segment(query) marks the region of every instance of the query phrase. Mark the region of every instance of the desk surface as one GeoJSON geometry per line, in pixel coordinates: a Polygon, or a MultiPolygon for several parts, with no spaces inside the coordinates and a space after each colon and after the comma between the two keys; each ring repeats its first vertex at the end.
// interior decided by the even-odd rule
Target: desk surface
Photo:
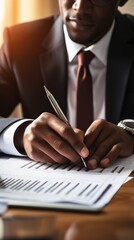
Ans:
{"type": "MultiPolygon", "coordinates": [[[[103,210],[101,213],[88,213],[72,212],[56,211],[52,211],[41,209],[42,210],[34,209],[29,209],[11,208],[4,214],[7,216],[31,216],[35,215],[48,216],[55,216],[55,227],[57,232],[55,240],[111,240],[134,240],[134,178],[122,186],[118,192],[107,206],[103,210]]],[[[134,171],[131,176],[134,177],[134,171]]]]}

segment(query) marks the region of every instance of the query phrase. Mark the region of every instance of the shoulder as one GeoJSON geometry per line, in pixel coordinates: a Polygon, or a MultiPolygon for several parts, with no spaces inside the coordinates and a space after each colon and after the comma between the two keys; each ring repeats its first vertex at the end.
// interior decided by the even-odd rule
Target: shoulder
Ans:
{"type": "MultiPolygon", "coordinates": [[[[119,12],[118,12],[115,19],[115,25],[113,33],[113,35],[112,39],[117,40],[117,39],[121,41],[119,42],[129,42],[134,43],[134,16],[127,14],[123,14],[119,12]]],[[[133,45],[134,44],[131,44],[131,48],[133,45]]]]}
{"type": "Polygon", "coordinates": [[[126,30],[127,28],[128,30],[133,32],[134,34],[134,16],[129,14],[123,14],[119,12],[118,13],[116,17],[116,25],[119,27],[117,28],[124,29],[126,30]]]}
{"type": "Polygon", "coordinates": [[[17,24],[10,27],[5,28],[4,33],[4,39],[7,38],[13,43],[16,42],[24,43],[24,41],[27,41],[31,39],[35,39],[35,42],[37,39],[41,39],[40,40],[46,35],[47,35],[50,30],[56,19],[56,16],[52,16],[47,18],[41,19],[40,19],[28,22],[22,23],[17,24]]]}
{"type": "Polygon", "coordinates": [[[39,19],[27,22],[21,23],[14,25],[9,28],[11,32],[12,31],[14,32],[18,31],[21,31],[32,32],[33,28],[35,30],[39,29],[38,30],[43,28],[48,29],[51,27],[54,22],[56,18],[56,16],[51,16],[46,18],[40,19],[39,19]]]}
{"type": "Polygon", "coordinates": [[[127,14],[125,15],[126,19],[126,20],[131,27],[134,33],[134,16],[129,14],[127,14]]]}

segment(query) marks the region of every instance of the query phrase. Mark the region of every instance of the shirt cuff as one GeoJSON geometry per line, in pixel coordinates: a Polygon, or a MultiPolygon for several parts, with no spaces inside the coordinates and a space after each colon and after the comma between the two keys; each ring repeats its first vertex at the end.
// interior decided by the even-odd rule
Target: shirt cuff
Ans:
{"type": "Polygon", "coordinates": [[[30,119],[23,119],[21,120],[16,122],[11,125],[4,130],[0,135],[0,151],[6,154],[17,156],[27,156],[25,155],[20,153],[16,148],[14,144],[14,135],[17,128],[23,123],[29,121],[34,121],[30,119]]]}

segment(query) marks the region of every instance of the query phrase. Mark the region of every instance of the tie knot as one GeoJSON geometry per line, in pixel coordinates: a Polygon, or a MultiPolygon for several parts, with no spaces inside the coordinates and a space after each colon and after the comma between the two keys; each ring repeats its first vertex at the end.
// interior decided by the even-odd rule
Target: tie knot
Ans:
{"type": "Polygon", "coordinates": [[[85,65],[83,66],[89,65],[89,64],[93,58],[94,56],[94,54],[90,51],[81,51],[80,53],[79,51],[78,58],[78,65],[80,66],[83,65],[81,66],[85,65]]]}

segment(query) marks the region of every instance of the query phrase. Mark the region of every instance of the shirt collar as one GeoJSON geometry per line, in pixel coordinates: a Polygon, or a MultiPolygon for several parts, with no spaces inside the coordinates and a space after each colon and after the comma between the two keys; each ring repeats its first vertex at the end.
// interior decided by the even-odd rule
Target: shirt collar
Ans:
{"type": "Polygon", "coordinates": [[[114,20],[113,23],[111,27],[107,33],[96,43],[92,45],[87,48],[85,48],[85,45],[79,44],[72,41],[69,36],[65,24],[64,26],[64,30],[65,40],[67,51],[69,62],[71,62],[80,50],[84,48],[85,51],[89,50],[94,53],[95,56],[105,65],[107,65],[107,57],[108,49],[110,41],[114,26],[115,22],[114,20]]]}

